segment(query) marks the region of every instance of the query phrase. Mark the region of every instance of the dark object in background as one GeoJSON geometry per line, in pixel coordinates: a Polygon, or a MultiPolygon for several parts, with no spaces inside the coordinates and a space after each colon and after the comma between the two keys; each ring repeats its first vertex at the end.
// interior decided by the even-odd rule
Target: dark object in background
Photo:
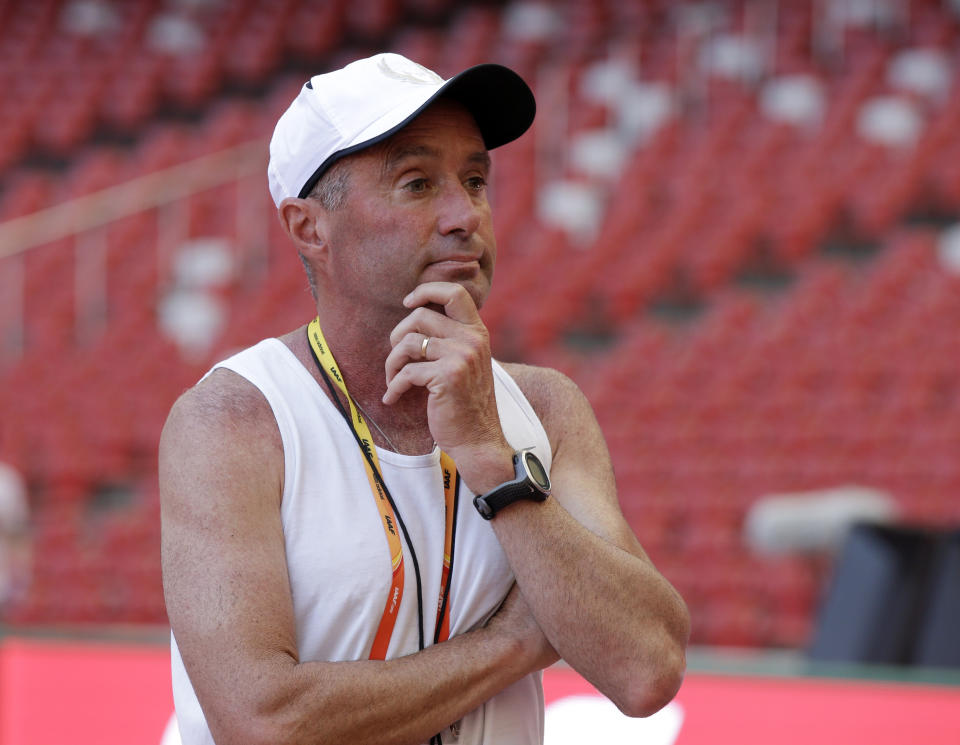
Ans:
{"type": "Polygon", "coordinates": [[[948,532],[905,527],[859,524],[851,529],[837,563],[829,590],[824,601],[809,654],[810,659],[838,662],[938,666],[960,666],[960,531],[948,532]]]}
{"type": "Polygon", "coordinates": [[[960,530],[956,530],[943,539],[938,558],[928,592],[928,605],[923,620],[913,662],[923,666],[948,666],[960,668],[960,530]]]}

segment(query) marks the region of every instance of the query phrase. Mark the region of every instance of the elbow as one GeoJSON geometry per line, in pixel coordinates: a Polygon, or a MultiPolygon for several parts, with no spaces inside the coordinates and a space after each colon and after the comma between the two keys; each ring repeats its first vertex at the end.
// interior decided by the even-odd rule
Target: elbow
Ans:
{"type": "Polygon", "coordinates": [[[621,712],[630,717],[647,717],[653,715],[667,705],[677,694],[683,681],[686,666],[684,650],[682,646],[676,649],[674,654],[670,654],[658,661],[653,670],[644,671],[629,682],[623,695],[614,701],[621,712]]]}
{"type": "Polygon", "coordinates": [[[215,742],[230,745],[292,745],[306,741],[301,723],[295,720],[289,707],[278,701],[260,701],[246,700],[245,705],[236,707],[230,712],[215,721],[208,717],[208,722],[215,742]]]}
{"type": "Polygon", "coordinates": [[[208,722],[216,743],[224,743],[230,745],[285,745],[292,742],[289,731],[285,731],[279,718],[266,715],[249,715],[243,718],[238,718],[230,723],[221,721],[215,727],[213,722],[208,722]]]}
{"type": "Polygon", "coordinates": [[[656,653],[647,657],[647,663],[635,666],[636,673],[626,681],[624,695],[614,701],[620,710],[629,717],[647,717],[653,715],[667,705],[677,694],[682,684],[686,670],[686,647],[689,634],[689,617],[685,615],[672,633],[664,632],[661,644],[657,646],[656,653]]]}
{"type": "Polygon", "coordinates": [[[222,722],[216,723],[209,718],[207,723],[214,742],[219,744],[230,745],[259,745],[268,741],[269,732],[264,729],[261,723],[251,716],[247,721],[247,727],[222,722]]]}

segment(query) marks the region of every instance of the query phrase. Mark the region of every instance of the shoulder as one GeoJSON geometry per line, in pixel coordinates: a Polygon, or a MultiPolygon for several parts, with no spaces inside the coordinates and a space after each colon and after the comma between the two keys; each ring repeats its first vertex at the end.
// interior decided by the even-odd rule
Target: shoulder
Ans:
{"type": "Polygon", "coordinates": [[[536,408],[535,400],[547,404],[572,398],[582,397],[580,390],[574,381],[560,371],[550,368],[517,363],[499,363],[516,383],[536,408]]]}
{"type": "Polygon", "coordinates": [[[256,386],[244,377],[226,368],[217,368],[201,381],[181,395],[172,407],[166,427],[211,429],[244,431],[248,427],[260,428],[272,420],[271,409],[264,396],[256,386]]]}
{"type": "Polygon", "coordinates": [[[522,392],[541,421],[554,447],[565,433],[572,431],[582,431],[584,426],[597,427],[591,405],[575,382],[563,373],[555,369],[516,363],[500,363],[522,392]]]}
{"type": "Polygon", "coordinates": [[[620,512],[613,469],[605,439],[589,402],[578,386],[568,377],[557,370],[523,365],[505,365],[506,369],[528,400],[540,419],[550,441],[553,456],[550,472],[554,496],[577,520],[594,532],[609,539],[622,548],[633,552],[635,541],[620,512]]]}
{"type": "Polygon", "coordinates": [[[282,473],[282,440],[270,406],[258,388],[237,373],[223,368],[218,368],[196,385],[181,395],[172,408],[163,429],[160,442],[160,461],[161,479],[180,479],[183,475],[192,473],[195,479],[201,472],[232,471],[237,475],[248,472],[252,469],[273,474],[282,473]]]}

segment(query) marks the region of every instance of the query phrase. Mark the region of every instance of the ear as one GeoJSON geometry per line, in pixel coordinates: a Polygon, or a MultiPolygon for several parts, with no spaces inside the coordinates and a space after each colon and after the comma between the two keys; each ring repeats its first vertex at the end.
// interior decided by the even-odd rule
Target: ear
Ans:
{"type": "Polygon", "coordinates": [[[283,227],[300,253],[306,255],[310,255],[326,246],[326,240],[322,226],[323,221],[319,219],[320,205],[314,200],[298,198],[286,198],[281,203],[278,210],[278,216],[283,227]]]}

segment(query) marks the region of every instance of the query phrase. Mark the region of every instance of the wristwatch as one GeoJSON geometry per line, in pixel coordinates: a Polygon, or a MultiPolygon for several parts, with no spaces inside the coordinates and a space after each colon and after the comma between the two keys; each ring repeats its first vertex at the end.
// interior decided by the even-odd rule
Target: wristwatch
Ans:
{"type": "Polygon", "coordinates": [[[485,494],[476,496],[473,501],[475,508],[484,519],[491,520],[500,510],[517,501],[526,500],[542,502],[551,494],[551,483],[545,468],[532,449],[525,449],[514,452],[513,461],[515,472],[515,478],[494,488],[485,494]]]}

